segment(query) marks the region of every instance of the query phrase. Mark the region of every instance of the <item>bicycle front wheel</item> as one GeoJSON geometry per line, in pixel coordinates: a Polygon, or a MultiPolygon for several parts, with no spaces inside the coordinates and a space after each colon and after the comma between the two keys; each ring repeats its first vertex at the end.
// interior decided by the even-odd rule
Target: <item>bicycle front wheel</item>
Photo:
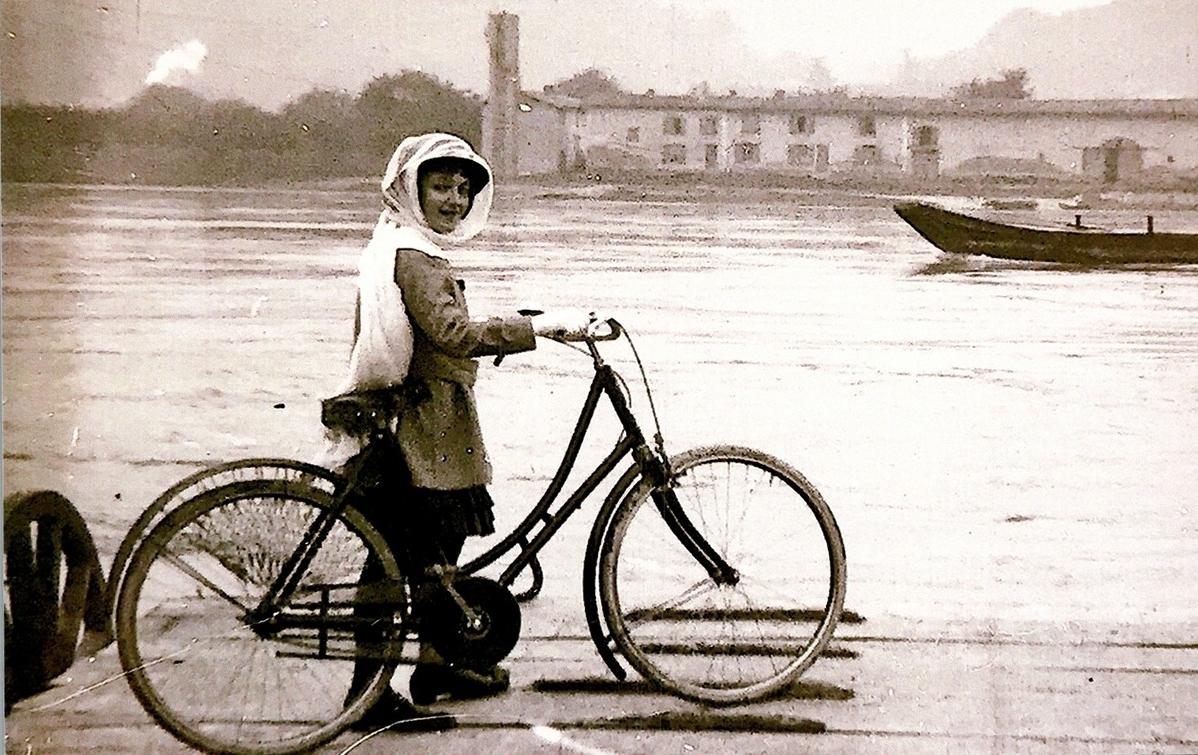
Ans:
{"type": "Polygon", "coordinates": [[[709,704],[741,704],[766,698],[792,683],[817,659],[829,642],[843,607],[846,584],[844,544],[830,508],[812,484],[780,460],[752,449],[730,446],[695,449],[671,459],[675,480],[670,489],[658,492],[644,479],[631,490],[613,514],[600,555],[600,595],[605,618],[617,648],[638,672],[664,689],[685,698],[709,704]],[[731,578],[713,574],[683,542],[678,521],[733,569],[731,578]]]}
{"type": "Polygon", "coordinates": [[[305,751],[331,740],[376,701],[389,683],[403,637],[406,597],[398,565],[379,532],[356,510],[350,507],[329,520],[333,500],[328,491],[298,481],[260,479],[235,482],[200,493],[171,512],[147,534],[129,562],[116,607],[119,655],[132,690],[147,711],[167,730],[195,748],[223,755],[280,755],[305,751]],[[256,610],[294,551],[320,520],[330,525],[292,595],[265,614],[256,610]],[[363,641],[362,626],[370,624],[369,641],[363,641]]]}

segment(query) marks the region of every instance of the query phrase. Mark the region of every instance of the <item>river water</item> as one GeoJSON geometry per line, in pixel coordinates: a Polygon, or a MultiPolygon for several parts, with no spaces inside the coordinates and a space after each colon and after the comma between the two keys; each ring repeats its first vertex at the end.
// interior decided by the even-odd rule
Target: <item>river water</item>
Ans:
{"type": "MultiPolygon", "coordinates": [[[[461,269],[475,316],[526,305],[585,307],[618,317],[634,335],[670,450],[723,441],[758,447],[789,462],[819,486],[838,517],[849,554],[848,607],[899,632],[966,626],[991,631],[1053,631],[1192,643],[1198,622],[1198,269],[1082,270],[982,261],[947,262],[880,201],[827,202],[807,195],[766,201],[634,202],[541,195],[527,187],[497,203],[488,232],[450,255],[461,269]]],[[[43,487],[62,491],[84,513],[106,564],[140,509],[176,480],[210,463],[252,456],[316,457],[321,447],[317,399],[333,392],[349,352],[356,258],[376,219],[370,191],[128,189],[4,186],[3,199],[4,494],[43,487]]],[[[588,359],[550,343],[481,370],[478,394],[495,475],[500,527],[514,525],[551,476],[588,383],[588,359]]],[[[540,612],[563,631],[581,632],[580,563],[593,505],[581,511],[542,555],[549,576],[540,612]]],[[[599,421],[583,461],[597,459],[617,437],[615,423],[599,421]]],[[[613,345],[609,355],[635,389],[640,376],[625,345],[613,345]]],[[[1160,214],[1157,229],[1198,226],[1194,213],[1160,214]]],[[[1139,223],[1142,218],[1092,212],[1086,222],[1139,223]]],[[[633,407],[650,423],[649,404],[640,392],[633,407]]]]}

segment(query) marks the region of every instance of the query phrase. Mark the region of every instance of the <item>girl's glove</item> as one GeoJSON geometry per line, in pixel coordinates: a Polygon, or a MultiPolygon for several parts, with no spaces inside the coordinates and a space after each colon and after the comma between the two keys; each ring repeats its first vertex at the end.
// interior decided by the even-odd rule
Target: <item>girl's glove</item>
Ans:
{"type": "Polygon", "coordinates": [[[587,336],[589,328],[594,320],[593,316],[580,310],[561,310],[557,311],[538,314],[531,316],[535,336],[539,336],[564,340],[581,340],[587,336]]]}

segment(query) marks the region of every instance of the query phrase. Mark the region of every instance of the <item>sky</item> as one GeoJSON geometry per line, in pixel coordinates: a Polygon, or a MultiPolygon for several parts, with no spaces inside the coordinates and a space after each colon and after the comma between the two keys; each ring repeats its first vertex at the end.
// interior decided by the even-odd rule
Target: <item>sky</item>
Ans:
{"type": "Polygon", "coordinates": [[[843,82],[866,83],[881,80],[902,61],[905,51],[918,58],[935,57],[973,45],[998,21],[1014,10],[1027,8],[1049,14],[1104,5],[1106,0],[895,0],[888,2],[873,0],[689,0],[678,7],[709,7],[728,11],[753,46],[764,53],[775,55],[795,50],[824,60],[835,77],[843,82]]]}
{"type": "Polygon", "coordinates": [[[356,92],[373,77],[415,67],[461,88],[485,95],[488,66],[483,32],[490,13],[505,9],[520,16],[522,86],[534,90],[594,66],[606,71],[628,90],[679,93],[706,81],[715,91],[757,83],[768,92],[809,86],[813,60],[822,59],[834,83],[852,86],[884,83],[893,77],[905,54],[922,60],[971,47],[1008,13],[1025,7],[1048,15],[1109,4],[1107,0],[674,0],[251,0],[1,0],[3,75],[0,86],[4,99],[106,106],[125,101],[150,82],[184,85],[212,98],[238,98],[272,110],[314,87],[356,92]]]}

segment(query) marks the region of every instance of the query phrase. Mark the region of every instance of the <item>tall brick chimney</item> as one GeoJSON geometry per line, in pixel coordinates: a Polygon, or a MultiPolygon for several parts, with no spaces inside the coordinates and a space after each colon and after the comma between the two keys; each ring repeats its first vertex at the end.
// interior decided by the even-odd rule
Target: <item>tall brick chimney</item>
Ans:
{"type": "Polygon", "coordinates": [[[518,151],[516,117],[520,87],[518,52],[519,48],[519,35],[518,16],[505,12],[489,15],[486,36],[489,48],[489,90],[483,113],[483,152],[497,178],[510,178],[518,175],[518,151]]]}

